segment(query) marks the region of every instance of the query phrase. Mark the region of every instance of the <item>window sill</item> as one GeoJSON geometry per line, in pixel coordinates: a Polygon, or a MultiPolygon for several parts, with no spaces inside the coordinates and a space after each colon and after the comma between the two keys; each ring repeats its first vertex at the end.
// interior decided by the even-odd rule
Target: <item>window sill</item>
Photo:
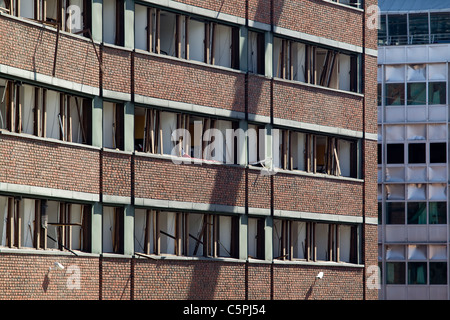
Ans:
{"type": "Polygon", "coordinates": [[[246,260],[238,259],[239,258],[219,257],[214,258],[212,257],[205,257],[179,256],[172,254],[164,254],[158,255],[152,254],[148,255],[141,253],[136,253],[136,257],[142,259],[162,260],[175,261],[175,260],[180,261],[200,261],[223,262],[229,262],[242,263],[246,262],[246,260]]]}
{"type": "Polygon", "coordinates": [[[274,260],[274,264],[283,265],[304,265],[313,266],[334,267],[345,267],[360,268],[364,268],[364,265],[360,264],[350,263],[345,262],[323,261],[316,261],[294,260],[274,260]]]}
{"type": "Polygon", "coordinates": [[[25,139],[34,140],[45,142],[49,142],[64,145],[81,148],[86,148],[96,150],[100,150],[101,148],[90,145],[78,143],[63,141],[58,139],[52,138],[45,138],[26,133],[19,133],[11,132],[5,129],[0,129],[0,135],[3,135],[16,137],[20,137],[25,139]]]}
{"type": "MultiPolygon", "coordinates": [[[[351,9],[362,13],[365,11],[361,8],[359,8],[346,4],[344,4],[329,0],[321,0],[324,2],[332,4],[346,9],[351,9]]],[[[361,1],[363,0],[359,0],[361,1]]]]}
{"type": "Polygon", "coordinates": [[[4,253],[21,254],[33,254],[57,256],[69,256],[76,257],[74,256],[83,257],[99,257],[99,254],[90,253],[76,250],[72,250],[74,253],[67,251],[63,251],[56,249],[49,249],[43,250],[45,249],[25,248],[20,248],[12,247],[14,248],[4,247],[0,247],[0,254],[4,253]]]}
{"type": "Polygon", "coordinates": [[[330,175],[319,173],[312,173],[304,171],[298,170],[286,170],[274,167],[274,171],[268,171],[261,167],[260,167],[249,165],[249,169],[261,171],[267,171],[266,175],[274,175],[278,173],[303,176],[314,178],[328,179],[346,181],[353,182],[364,183],[364,179],[355,178],[339,176],[330,175]]]}

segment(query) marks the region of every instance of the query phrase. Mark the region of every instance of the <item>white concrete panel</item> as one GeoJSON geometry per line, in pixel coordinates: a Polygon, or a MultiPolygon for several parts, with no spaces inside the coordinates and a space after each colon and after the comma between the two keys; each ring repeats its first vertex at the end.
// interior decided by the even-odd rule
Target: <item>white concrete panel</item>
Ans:
{"type": "Polygon", "coordinates": [[[446,179],[447,175],[447,171],[446,166],[429,166],[428,169],[429,182],[444,182],[448,179],[446,179]]]}
{"type": "Polygon", "coordinates": [[[429,200],[446,200],[447,198],[447,189],[446,184],[429,184],[428,190],[429,194],[429,197],[428,195],[429,200]]]}
{"type": "Polygon", "coordinates": [[[407,187],[407,199],[410,200],[425,200],[426,198],[426,188],[425,184],[417,183],[413,183],[415,184],[408,184],[407,187]]]}
{"type": "Polygon", "coordinates": [[[446,260],[447,258],[447,249],[446,245],[429,245],[428,256],[429,259],[432,260],[446,260]]]}
{"type": "Polygon", "coordinates": [[[403,65],[386,65],[385,68],[385,81],[388,82],[401,82],[405,81],[405,66],[403,65]]]}
{"type": "Polygon", "coordinates": [[[434,61],[439,62],[446,61],[450,60],[450,53],[449,46],[447,45],[432,45],[434,46],[429,46],[429,61],[434,61]]]}
{"type": "Polygon", "coordinates": [[[407,287],[407,299],[410,300],[425,300],[429,299],[429,292],[428,287],[423,285],[419,285],[415,286],[410,285],[408,286],[407,287]]]}
{"type": "Polygon", "coordinates": [[[403,141],[405,140],[405,127],[402,125],[385,125],[385,130],[386,142],[403,141]]]}
{"type": "Polygon", "coordinates": [[[405,121],[405,111],[404,107],[386,107],[385,110],[385,120],[387,123],[392,122],[396,122],[405,121]]]}
{"type": "Polygon", "coordinates": [[[426,127],[425,125],[417,124],[410,124],[406,126],[406,132],[407,132],[406,136],[408,140],[425,140],[427,135],[426,132],[426,127]]]}
{"type": "Polygon", "coordinates": [[[394,63],[405,62],[406,57],[405,48],[403,47],[399,47],[394,46],[390,47],[386,47],[385,50],[385,63],[394,63]]]}
{"type": "Polygon", "coordinates": [[[447,225],[429,225],[429,241],[438,241],[442,242],[443,241],[447,241],[447,225]]]}
{"type": "Polygon", "coordinates": [[[417,122],[420,121],[426,121],[427,119],[427,109],[425,106],[421,107],[414,106],[409,106],[406,108],[407,116],[407,121],[417,122]]]}
{"type": "Polygon", "coordinates": [[[447,67],[445,63],[438,63],[436,64],[429,64],[428,67],[428,76],[429,80],[440,80],[444,81],[448,79],[448,74],[447,67]]]}
{"type": "Polygon", "coordinates": [[[427,179],[427,168],[423,166],[422,167],[418,166],[416,167],[408,167],[406,170],[406,177],[407,181],[426,181],[427,179]]]}
{"type": "Polygon", "coordinates": [[[448,117],[447,111],[447,107],[445,106],[429,106],[428,115],[428,120],[433,121],[446,121],[448,117]]]}
{"type": "Polygon", "coordinates": [[[407,65],[407,81],[419,81],[426,80],[426,65],[424,64],[409,64],[411,65],[407,65]]]}
{"type": "Polygon", "coordinates": [[[407,240],[411,242],[417,241],[418,242],[422,241],[425,242],[428,240],[428,230],[427,225],[409,225],[405,228],[407,228],[407,240]]]}
{"type": "Polygon", "coordinates": [[[428,127],[429,135],[429,139],[432,140],[445,140],[447,137],[447,126],[443,124],[430,124],[428,127]]]}
{"type": "Polygon", "coordinates": [[[406,50],[407,61],[412,62],[424,62],[428,60],[428,51],[426,46],[413,46],[411,47],[407,47],[406,50]]]}
{"type": "Polygon", "coordinates": [[[407,288],[406,286],[398,285],[387,285],[386,288],[386,299],[389,300],[406,300],[407,298],[407,288]]]}
{"type": "Polygon", "coordinates": [[[387,167],[386,169],[386,173],[385,178],[386,182],[401,182],[405,181],[405,168],[401,167],[387,167]]]}

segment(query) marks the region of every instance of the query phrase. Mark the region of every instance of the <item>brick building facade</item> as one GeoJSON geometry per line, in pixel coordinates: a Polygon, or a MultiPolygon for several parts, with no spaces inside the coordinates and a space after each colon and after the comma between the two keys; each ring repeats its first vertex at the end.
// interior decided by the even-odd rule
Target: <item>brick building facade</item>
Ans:
{"type": "Polygon", "coordinates": [[[367,26],[368,8],[376,2],[297,0],[195,1],[73,0],[0,0],[0,87],[1,99],[0,166],[0,268],[0,297],[25,299],[377,299],[379,292],[366,284],[371,281],[370,266],[377,266],[377,179],[376,175],[377,117],[376,110],[377,31],[367,26]],[[220,141],[216,133],[244,133],[207,153],[209,143],[220,141]],[[190,136],[173,136],[176,128],[189,132],[190,136]],[[56,269],[54,262],[64,265],[64,270],[56,269]]]}

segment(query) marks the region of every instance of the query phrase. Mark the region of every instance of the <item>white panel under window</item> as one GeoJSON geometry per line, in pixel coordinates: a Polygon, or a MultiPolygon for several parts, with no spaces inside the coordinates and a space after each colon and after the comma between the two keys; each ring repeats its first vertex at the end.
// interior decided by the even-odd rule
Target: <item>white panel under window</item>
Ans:
{"type": "Polygon", "coordinates": [[[203,62],[205,61],[204,56],[204,52],[205,44],[204,46],[205,36],[205,24],[202,22],[193,19],[189,19],[189,59],[203,62]]]}
{"type": "Polygon", "coordinates": [[[47,90],[47,99],[46,112],[47,116],[46,137],[51,138],[60,139],[60,120],[59,116],[60,112],[60,95],[58,92],[47,90]]]}
{"type": "Polygon", "coordinates": [[[386,82],[403,82],[405,79],[405,67],[402,65],[399,66],[395,65],[386,65],[385,68],[385,77],[386,82]]]}
{"type": "Polygon", "coordinates": [[[161,48],[160,49],[161,53],[167,55],[171,56],[175,56],[175,45],[176,23],[176,15],[172,13],[164,11],[161,11],[160,16],[160,44],[161,48]]]}
{"type": "Polygon", "coordinates": [[[428,255],[429,253],[429,259],[434,260],[446,260],[447,258],[447,247],[444,245],[430,245],[428,255]]]}
{"type": "Polygon", "coordinates": [[[231,245],[232,241],[231,237],[232,231],[232,217],[228,216],[219,216],[219,242],[218,246],[219,252],[219,256],[224,257],[230,257],[231,255],[231,245]]]}
{"type": "Polygon", "coordinates": [[[425,140],[426,138],[426,126],[424,125],[409,125],[406,127],[407,135],[407,139],[410,140],[425,140]]]}
{"type": "Polygon", "coordinates": [[[428,54],[426,46],[412,46],[406,48],[407,60],[408,61],[415,61],[420,62],[427,61],[428,59],[428,54]]]}
{"type": "Polygon", "coordinates": [[[405,198],[405,189],[404,185],[389,184],[391,185],[385,185],[386,191],[386,198],[389,200],[404,200],[405,198]]]}
{"type": "Polygon", "coordinates": [[[189,228],[189,234],[196,238],[195,239],[191,237],[189,240],[189,256],[203,256],[203,240],[201,236],[203,227],[203,220],[205,217],[205,215],[199,214],[195,214],[189,213],[189,223],[188,221],[189,228]]]}
{"type": "Polygon", "coordinates": [[[297,221],[293,221],[292,224],[292,232],[291,239],[293,247],[293,258],[300,259],[305,259],[306,257],[306,233],[307,223],[305,222],[297,221]]]}
{"type": "Polygon", "coordinates": [[[450,52],[447,45],[444,45],[440,46],[429,46],[429,60],[432,61],[449,61],[450,59],[450,52]]]}
{"type": "Polygon", "coordinates": [[[408,106],[406,109],[407,113],[406,118],[407,116],[407,121],[414,121],[418,122],[421,121],[426,121],[427,119],[427,109],[424,105],[424,107],[408,106]]]}
{"type": "Polygon", "coordinates": [[[387,142],[396,141],[403,141],[405,138],[405,130],[403,125],[386,125],[385,128],[386,136],[386,140],[387,142]]]}
{"type": "Polygon", "coordinates": [[[350,262],[351,242],[351,226],[343,225],[339,225],[339,253],[340,255],[339,260],[345,262],[350,262]]]}
{"type": "Polygon", "coordinates": [[[446,166],[429,166],[428,169],[429,176],[429,180],[432,182],[437,182],[441,181],[443,182],[447,180],[447,171],[446,166]]]}
{"type": "Polygon", "coordinates": [[[217,24],[215,27],[214,44],[215,45],[214,52],[214,60],[215,65],[226,67],[231,67],[231,58],[232,32],[232,28],[224,25],[217,24]]]}
{"type": "Polygon", "coordinates": [[[34,107],[35,99],[34,101],[35,92],[34,87],[27,85],[23,85],[21,92],[21,97],[20,101],[22,101],[22,129],[24,133],[34,134],[34,107]]]}
{"type": "Polygon", "coordinates": [[[339,89],[343,90],[350,91],[350,84],[351,64],[351,57],[348,55],[343,54],[339,54],[339,89]]]}
{"type": "Polygon", "coordinates": [[[175,227],[176,213],[172,212],[164,212],[159,215],[159,220],[161,233],[160,236],[161,253],[175,254],[175,241],[173,238],[176,232],[175,227]],[[173,236],[171,237],[166,235],[167,234],[173,236]]]}
{"type": "MultiPolygon", "coordinates": [[[[76,225],[75,227],[75,225],[71,227],[72,231],[72,249],[76,250],[80,250],[81,249],[83,244],[82,241],[83,241],[82,232],[81,226],[76,225]]],[[[70,215],[71,220],[70,222],[74,224],[82,224],[83,220],[83,205],[75,204],[71,204],[71,208],[70,215]]],[[[86,230],[84,231],[88,232],[90,231],[86,230]]]]}
{"type": "Polygon", "coordinates": [[[385,250],[386,256],[386,260],[404,260],[405,258],[405,247],[402,245],[390,245],[386,246],[386,252],[385,250]]]}
{"type": "MultiPolygon", "coordinates": [[[[135,252],[139,252],[144,253],[145,251],[145,244],[146,220],[146,216],[147,210],[143,209],[135,209],[134,222],[134,248],[135,252]]],[[[151,241],[153,240],[153,237],[150,237],[151,241]]]]}
{"type": "Polygon", "coordinates": [[[34,2],[36,1],[32,0],[21,0],[20,5],[20,16],[25,18],[34,19],[34,9],[35,7],[34,2]]]}
{"type": "Polygon", "coordinates": [[[426,198],[426,188],[425,184],[417,183],[419,184],[408,184],[407,187],[407,195],[408,200],[425,200],[426,198]]]}
{"type": "Polygon", "coordinates": [[[60,222],[60,206],[59,202],[53,201],[47,201],[48,226],[47,233],[50,237],[47,240],[47,247],[50,248],[57,249],[58,247],[57,241],[58,237],[58,233],[60,228],[56,226],[51,224],[52,223],[56,223],[60,222]]]}
{"type": "Polygon", "coordinates": [[[407,170],[407,181],[424,181],[428,178],[427,177],[426,167],[422,167],[418,166],[416,167],[408,167],[407,170]]]}
{"type": "Polygon", "coordinates": [[[0,245],[2,246],[6,246],[6,228],[7,224],[8,208],[8,197],[0,196],[0,245]]]}
{"type": "Polygon", "coordinates": [[[22,217],[22,247],[34,247],[34,230],[35,226],[34,222],[35,218],[35,200],[23,198],[20,204],[20,213],[22,217]]]}
{"type": "Polygon", "coordinates": [[[147,50],[147,7],[135,3],[135,48],[143,50],[147,50]]]}
{"type": "Polygon", "coordinates": [[[405,121],[405,108],[403,107],[386,107],[385,110],[385,114],[386,122],[396,122],[405,121]]]}
{"type": "Polygon", "coordinates": [[[426,260],[427,258],[427,246],[425,245],[408,245],[408,259],[411,260],[426,260]]]}
{"type": "Polygon", "coordinates": [[[429,64],[428,67],[428,74],[429,80],[447,80],[447,69],[446,64],[442,63],[440,64],[429,64]]]}
{"type": "Polygon", "coordinates": [[[429,139],[432,140],[445,140],[447,137],[447,126],[445,125],[429,125],[429,139]]]}
{"type": "Polygon", "coordinates": [[[111,44],[115,44],[116,32],[116,0],[103,0],[103,41],[111,44]]]}
{"type": "Polygon", "coordinates": [[[447,198],[447,189],[446,184],[429,184],[429,196],[429,200],[446,200],[447,198]]]}
{"type": "Polygon", "coordinates": [[[317,223],[315,229],[315,240],[316,248],[317,260],[321,260],[325,261],[328,260],[328,246],[329,226],[330,225],[326,224],[317,223]]]}
{"type": "Polygon", "coordinates": [[[305,82],[305,61],[306,49],[305,44],[300,43],[296,42],[291,42],[293,54],[292,53],[293,71],[293,79],[298,81],[305,82]]]}
{"type": "Polygon", "coordinates": [[[407,66],[407,80],[410,81],[417,81],[426,80],[426,65],[424,64],[411,64],[407,66]]]}
{"type": "Polygon", "coordinates": [[[114,148],[114,124],[115,120],[114,113],[114,103],[104,101],[103,104],[103,147],[108,148],[114,148]]]}
{"type": "Polygon", "coordinates": [[[386,170],[386,181],[389,182],[403,182],[405,179],[405,169],[402,167],[387,167],[386,170]]]}

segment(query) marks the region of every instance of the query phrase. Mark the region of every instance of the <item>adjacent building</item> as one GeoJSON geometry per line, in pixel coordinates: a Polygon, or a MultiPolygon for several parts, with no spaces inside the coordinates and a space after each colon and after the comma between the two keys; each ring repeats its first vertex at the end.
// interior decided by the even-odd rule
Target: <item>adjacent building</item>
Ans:
{"type": "Polygon", "coordinates": [[[376,173],[377,127],[376,114],[377,30],[366,23],[369,8],[375,1],[249,0],[244,1],[148,0],[0,0],[0,269],[0,297],[19,299],[377,299],[377,226],[376,173]]]}
{"type": "Polygon", "coordinates": [[[378,161],[379,241],[379,261],[382,273],[380,299],[449,299],[448,271],[449,239],[448,202],[448,181],[449,173],[448,160],[449,118],[448,97],[450,46],[450,1],[389,1],[379,0],[381,14],[378,41],[379,48],[378,63],[378,120],[379,156],[378,161]]]}

